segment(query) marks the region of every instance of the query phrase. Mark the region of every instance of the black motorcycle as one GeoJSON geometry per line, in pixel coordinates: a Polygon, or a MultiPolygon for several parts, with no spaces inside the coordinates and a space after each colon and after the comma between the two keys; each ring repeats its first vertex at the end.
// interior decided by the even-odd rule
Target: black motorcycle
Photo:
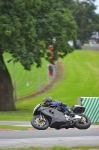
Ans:
{"type": "Polygon", "coordinates": [[[85,107],[79,105],[75,105],[70,108],[74,115],[68,114],[67,114],[63,111],[62,111],[60,107],[53,107],[49,106],[47,107],[41,104],[39,104],[34,108],[33,112],[33,116],[34,116],[31,121],[31,125],[35,128],[39,130],[44,130],[48,128],[48,127],[58,129],[64,128],[67,129],[71,128],[84,129],[88,129],[90,127],[91,123],[90,119],[84,114],[83,114],[85,110],[85,107]]]}

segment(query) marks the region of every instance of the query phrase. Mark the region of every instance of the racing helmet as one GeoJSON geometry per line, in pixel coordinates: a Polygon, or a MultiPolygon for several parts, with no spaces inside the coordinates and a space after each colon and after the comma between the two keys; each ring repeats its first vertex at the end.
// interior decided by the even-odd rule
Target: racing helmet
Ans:
{"type": "Polygon", "coordinates": [[[46,97],[43,102],[45,103],[43,104],[46,104],[52,102],[52,98],[50,97],[46,97]]]}

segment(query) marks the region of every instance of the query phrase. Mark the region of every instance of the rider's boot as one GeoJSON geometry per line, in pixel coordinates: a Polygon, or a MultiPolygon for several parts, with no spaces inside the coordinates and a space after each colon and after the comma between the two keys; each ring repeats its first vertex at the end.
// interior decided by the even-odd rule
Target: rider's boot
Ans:
{"type": "Polygon", "coordinates": [[[69,109],[65,111],[65,114],[71,116],[72,117],[76,116],[75,115],[71,109],[69,109]]]}

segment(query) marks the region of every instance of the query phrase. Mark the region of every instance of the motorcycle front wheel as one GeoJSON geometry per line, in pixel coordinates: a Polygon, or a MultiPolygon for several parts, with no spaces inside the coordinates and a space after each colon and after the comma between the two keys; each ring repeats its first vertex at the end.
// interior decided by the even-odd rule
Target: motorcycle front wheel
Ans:
{"type": "Polygon", "coordinates": [[[85,115],[83,114],[79,115],[83,118],[79,121],[75,123],[75,127],[79,129],[88,129],[90,127],[91,123],[90,119],[85,115]]]}
{"type": "Polygon", "coordinates": [[[42,119],[40,115],[37,115],[33,117],[31,121],[31,125],[35,128],[39,130],[44,130],[48,128],[49,127],[49,123],[48,119],[44,116],[43,115],[42,119]]]}

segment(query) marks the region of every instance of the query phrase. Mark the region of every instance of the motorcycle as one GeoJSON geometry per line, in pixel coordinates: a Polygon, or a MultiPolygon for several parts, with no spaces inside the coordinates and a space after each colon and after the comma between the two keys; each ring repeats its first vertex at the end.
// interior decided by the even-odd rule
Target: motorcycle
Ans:
{"type": "Polygon", "coordinates": [[[74,115],[73,116],[69,115],[68,115],[64,112],[63,108],[58,107],[54,107],[48,106],[47,107],[41,104],[39,104],[34,108],[33,113],[33,117],[31,121],[31,125],[35,128],[39,130],[46,130],[48,127],[57,129],[58,130],[63,128],[67,129],[71,128],[84,129],[88,129],[90,127],[91,123],[90,119],[84,114],[83,114],[85,110],[85,107],[78,105],[74,105],[70,108],[74,115]]]}

